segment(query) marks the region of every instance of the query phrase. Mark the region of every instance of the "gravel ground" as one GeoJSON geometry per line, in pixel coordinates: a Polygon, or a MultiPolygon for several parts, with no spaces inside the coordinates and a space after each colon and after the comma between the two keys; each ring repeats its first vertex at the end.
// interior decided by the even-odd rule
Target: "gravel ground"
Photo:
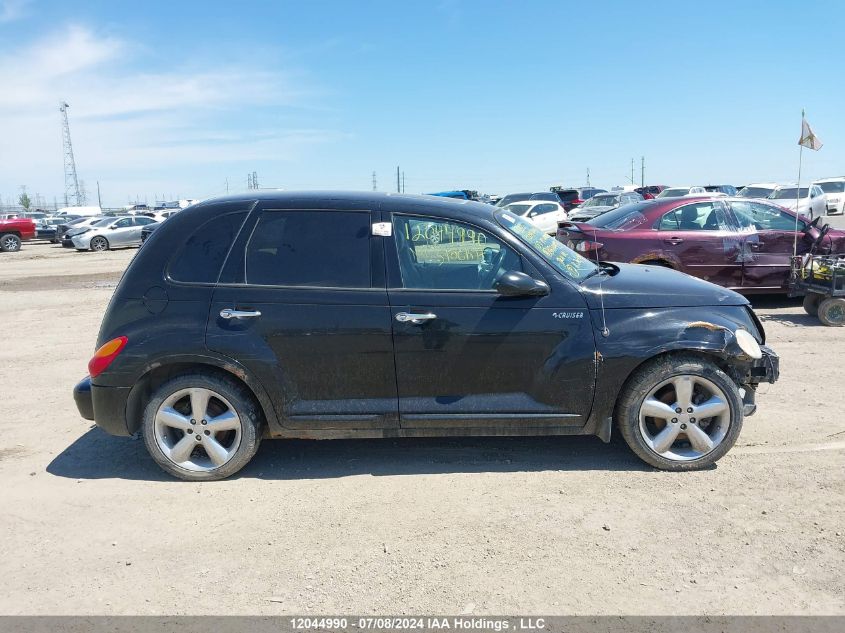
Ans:
{"type": "Polygon", "coordinates": [[[103,311],[119,276],[134,252],[80,253],[44,244],[26,244],[20,254],[0,254],[0,299],[5,337],[0,350],[2,409],[0,441],[0,614],[327,614],[469,613],[480,614],[845,614],[845,414],[833,395],[845,382],[845,331],[820,326],[793,301],[768,297],[754,301],[782,363],[781,382],[760,388],[758,415],[748,419],[737,446],[711,471],[683,474],[662,473],[644,466],[618,441],[608,446],[590,437],[264,442],[255,460],[233,480],[197,485],[168,479],[146,455],[142,441],[108,436],[77,416],[70,389],[85,373],[103,311]]]}

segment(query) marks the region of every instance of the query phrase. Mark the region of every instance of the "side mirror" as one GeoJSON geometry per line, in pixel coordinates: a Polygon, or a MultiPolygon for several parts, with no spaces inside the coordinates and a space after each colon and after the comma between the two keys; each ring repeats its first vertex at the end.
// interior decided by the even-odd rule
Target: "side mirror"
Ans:
{"type": "Polygon", "coordinates": [[[550,290],[549,286],[544,282],[536,280],[528,275],[524,273],[516,271],[505,271],[496,279],[493,285],[493,289],[500,295],[513,297],[518,296],[544,296],[549,294],[550,290]]]}

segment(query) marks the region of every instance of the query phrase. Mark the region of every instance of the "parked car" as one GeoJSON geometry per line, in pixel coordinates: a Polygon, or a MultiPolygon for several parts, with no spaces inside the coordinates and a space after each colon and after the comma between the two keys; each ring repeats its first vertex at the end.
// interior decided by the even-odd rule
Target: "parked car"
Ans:
{"type": "Polygon", "coordinates": [[[570,220],[574,222],[584,222],[624,204],[628,204],[643,201],[644,197],[635,191],[624,192],[619,192],[603,193],[597,194],[581,205],[570,213],[570,220]]]}
{"type": "Polygon", "coordinates": [[[501,198],[496,202],[495,206],[500,207],[504,207],[515,202],[519,202],[529,200],[533,194],[530,192],[523,192],[521,193],[516,193],[508,194],[501,198]]]}
{"type": "Polygon", "coordinates": [[[840,215],[845,214],[845,177],[837,177],[818,180],[811,184],[816,185],[825,193],[826,209],[826,214],[831,215],[836,214],[840,215]]]}
{"type": "Polygon", "coordinates": [[[644,199],[652,199],[668,187],[664,185],[651,185],[649,186],[645,186],[634,189],[636,192],[643,196],[644,199]]]}
{"type": "Polygon", "coordinates": [[[778,187],[778,183],[753,183],[740,188],[737,193],[737,197],[748,198],[765,199],[778,187]]]}
{"type": "Polygon", "coordinates": [[[670,187],[666,188],[654,197],[657,199],[670,198],[674,198],[686,196],[692,196],[706,194],[708,193],[703,186],[682,186],[678,187],[670,187]]]}
{"type": "MultiPolygon", "coordinates": [[[[162,222],[174,215],[180,211],[180,209],[163,209],[150,212],[146,212],[138,214],[152,218],[156,222],[162,222]]],[[[432,195],[439,195],[437,194],[429,194],[432,195]]]]}
{"type": "Polygon", "coordinates": [[[162,222],[153,222],[142,227],[141,232],[141,239],[142,243],[146,241],[149,237],[157,228],[161,226],[162,222]]]}
{"type": "MultiPolygon", "coordinates": [[[[796,223],[796,214],[767,201],[738,198],[700,198],[661,199],[620,207],[584,224],[561,223],[556,237],[571,248],[598,260],[651,264],[671,268],[744,293],[783,292],[787,289],[796,223]]],[[[807,253],[819,235],[817,223],[799,215],[797,219],[797,247],[799,256],[807,253]]],[[[845,252],[845,231],[830,230],[817,250],[822,253],[845,252]]]]}
{"type": "Polygon", "coordinates": [[[56,241],[59,226],[77,218],[73,216],[52,216],[43,219],[37,226],[37,238],[50,240],[52,242],[56,241]]]}
{"type": "Polygon", "coordinates": [[[35,223],[32,219],[20,217],[8,217],[4,219],[0,219],[0,252],[16,252],[20,250],[23,241],[34,239],[36,236],[36,228],[35,223]]]}
{"type": "Polygon", "coordinates": [[[735,196],[737,193],[737,188],[732,185],[722,184],[724,185],[707,185],[703,187],[707,192],[716,193],[723,193],[728,196],[735,196]]]}
{"type": "Polygon", "coordinates": [[[812,219],[826,214],[826,201],[824,191],[817,185],[811,185],[807,187],[799,187],[795,184],[778,186],[768,197],[768,199],[783,207],[793,210],[797,210],[799,214],[807,215],[812,219]]]}
{"type": "Polygon", "coordinates": [[[523,202],[519,202],[508,205],[504,208],[514,214],[526,219],[546,233],[550,235],[555,235],[557,230],[558,222],[568,220],[567,213],[561,205],[556,202],[530,200],[523,202]]]}
{"type": "Polygon", "coordinates": [[[141,215],[134,216],[123,216],[106,218],[77,232],[72,232],[71,239],[74,248],[81,251],[89,250],[96,251],[105,251],[115,248],[137,246],[141,245],[141,233],[142,227],[155,222],[152,218],[141,215]]]}
{"type": "Polygon", "coordinates": [[[361,193],[267,193],[203,201],[164,223],[128,266],[105,313],[88,376],[75,387],[74,395],[80,414],[116,436],[140,432],[153,459],[169,474],[192,481],[220,479],[239,471],[254,455],[262,438],[314,438],[594,434],[609,442],[613,422],[635,454],[652,466],[669,470],[692,470],[710,465],[724,455],[738,438],[744,417],[754,413],[756,385],[778,378],[778,357],[766,346],[764,329],[743,296],[671,270],[631,265],[598,265],[582,257],[515,214],[483,204],[428,197],[361,193]]]}
{"type": "Polygon", "coordinates": [[[85,230],[97,223],[109,219],[104,216],[84,216],[64,224],[60,224],[57,228],[57,240],[64,248],[73,248],[72,236],[85,230]]]}
{"type": "Polygon", "coordinates": [[[570,189],[559,187],[552,187],[551,191],[557,194],[561,203],[567,212],[582,204],[597,194],[606,192],[607,190],[591,187],[574,188],[570,189]]]}

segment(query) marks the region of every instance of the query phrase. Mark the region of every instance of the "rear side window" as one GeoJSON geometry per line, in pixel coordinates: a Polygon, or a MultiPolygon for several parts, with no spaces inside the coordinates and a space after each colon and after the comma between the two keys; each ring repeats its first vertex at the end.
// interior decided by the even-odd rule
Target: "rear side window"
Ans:
{"type": "Polygon", "coordinates": [[[243,210],[238,212],[225,213],[214,217],[198,227],[190,236],[170,264],[169,271],[170,278],[176,281],[196,283],[216,283],[228,252],[249,211],[243,210]]]}
{"type": "Polygon", "coordinates": [[[245,257],[246,284],[258,285],[357,288],[371,287],[370,248],[369,244],[371,223],[369,212],[343,211],[322,211],[265,211],[258,221],[246,248],[245,257]]]}

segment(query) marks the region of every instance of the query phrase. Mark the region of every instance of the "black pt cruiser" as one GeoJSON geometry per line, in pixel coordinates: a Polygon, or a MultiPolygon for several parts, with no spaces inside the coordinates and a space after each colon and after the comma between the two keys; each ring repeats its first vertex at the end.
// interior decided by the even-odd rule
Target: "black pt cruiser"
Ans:
{"type": "Polygon", "coordinates": [[[322,192],[318,193],[272,193],[220,198],[198,204],[169,219],[145,242],[120,281],[103,320],[88,376],[73,392],[81,415],[114,435],[142,434],[152,458],[167,472],[187,480],[218,480],[239,471],[255,454],[262,438],[315,438],[593,434],[608,442],[614,424],[635,454],[653,467],[687,471],[715,463],[736,442],[744,417],[754,413],[756,385],[778,378],[778,358],[765,344],[764,330],[744,297],[729,290],[666,268],[588,261],[513,213],[479,203],[426,196],[322,192]]]}

